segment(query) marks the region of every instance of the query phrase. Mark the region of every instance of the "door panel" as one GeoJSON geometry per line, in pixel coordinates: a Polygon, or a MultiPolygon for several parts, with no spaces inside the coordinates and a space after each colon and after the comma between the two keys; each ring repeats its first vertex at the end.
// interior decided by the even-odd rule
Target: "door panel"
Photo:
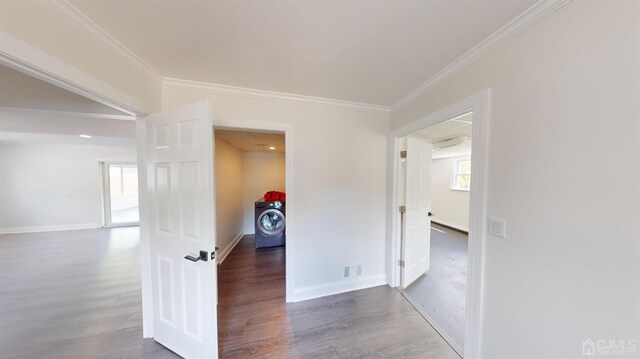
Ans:
{"type": "Polygon", "coordinates": [[[430,193],[430,169],[432,154],[432,145],[422,140],[413,138],[407,138],[407,153],[405,201],[406,205],[403,256],[405,263],[403,270],[403,287],[407,287],[426,272],[430,265],[430,230],[431,222],[429,214],[431,208],[430,193]]]}
{"type": "Polygon", "coordinates": [[[146,117],[147,193],[147,205],[149,209],[149,223],[140,223],[148,230],[150,244],[154,326],[154,339],[185,358],[217,358],[217,321],[216,314],[217,294],[216,265],[210,256],[215,247],[213,152],[213,132],[210,103],[202,102],[146,117]],[[206,257],[194,262],[185,258],[187,254],[199,259],[201,250],[208,252],[206,257]]]}

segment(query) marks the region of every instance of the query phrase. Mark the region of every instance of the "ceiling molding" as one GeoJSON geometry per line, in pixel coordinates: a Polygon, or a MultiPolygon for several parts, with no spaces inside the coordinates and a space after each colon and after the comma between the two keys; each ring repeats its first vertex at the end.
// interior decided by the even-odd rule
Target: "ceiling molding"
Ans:
{"type": "Polygon", "coordinates": [[[134,121],[136,120],[136,116],[130,115],[103,114],[99,113],[79,112],[62,111],[39,109],[24,108],[6,107],[0,106],[0,112],[9,112],[30,114],[48,115],[56,117],[82,118],[87,119],[106,119],[111,120],[134,121]]]}
{"type": "Polygon", "coordinates": [[[129,63],[149,77],[159,83],[163,80],[161,74],[154,69],[105,30],[66,0],[40,0],[44,5],[64,18],[70,23],[103,46],[113,51],[125,59],[129,63]]]}
{"type": "Polygon", "coordinates": [[[332,99],[294,94],[254,89],[200,82],[170,78],[165,77],[163,81],[163,87],[169,89],[186,90],[193,90],[216,94],[217,95],[279,101],[300,103],[314,105],[372,112],[383,113],[390,113],[390,108],[387,106],[376,105],[354,102],[332,99]]]}
{"type": "Polygon", "coordinates": [[[8,67],[95,101],[120,111],[134,115],[146,113],[150,106],[88,74],[0,30],[0,64],[8,67]]]}
{"type": "Polygon", "coordinates": [[[395,111],[407,105],[439,84],[448,78],[464,69],[492,51],[501,46],[538,22],[547,16],[571,2],[573,0],[541,0],[477,45],[472,48],[457,59],[428,79],[416,88],[390,106],[391,111],[395,111]]]}

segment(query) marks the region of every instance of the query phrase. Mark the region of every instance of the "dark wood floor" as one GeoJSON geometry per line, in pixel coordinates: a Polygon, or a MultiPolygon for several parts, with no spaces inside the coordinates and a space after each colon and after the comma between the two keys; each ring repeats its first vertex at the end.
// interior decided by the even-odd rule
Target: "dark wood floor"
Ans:
{"type": "MultiPolygon", "coordinates": [[[[9,359],[26,358],[177,358],[175,354],[150,339],[142,339],[138,228],[124,228],[10,235],[0,235],[0,357],[9,359]]],[[[284,304],[284,250],[280,249],[254,250],[252,237],[246,236],[220,267],[219,310],[221,358],[459,358],[396,290],[384,286],[297,303],[284,304]]]]}
{"type": "Polygon", "coordinates": [[[383,286],[297,303],[285,304],[285,257],[284,248],[255,250],[253,236],[247,234],[219,267],[219,342],[221,358],[449,358],[460,358],[435,331],[395,289],[383,286]]]}

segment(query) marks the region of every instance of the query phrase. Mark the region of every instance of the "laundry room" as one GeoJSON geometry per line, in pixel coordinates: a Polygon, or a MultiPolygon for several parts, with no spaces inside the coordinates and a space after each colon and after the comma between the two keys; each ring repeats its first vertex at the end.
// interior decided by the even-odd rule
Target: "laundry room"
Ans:
{"type": "Polygon", "coordinates": [[[216,227],[219,264],[223,262],[240,240],[256,242],[257,249],[280,246],[284,246],[284,232],[285,218],[278,213],[283,212],[286,204],[285,177],[285,139],[284,133],[227,129],[215,129],[216,227]],[[272,241],[269,237],[275,237],[274,232],[283,233],[272,241]],[[256,221],[261,214],[263,215],[259,225],[256,221]],[[256,225],[260,229],[256,233],[256,225]]]}
{"type": "MultiPolygon", "coordinates": [[[[265,313],[276,308],[281,308],[285,302],[286,286],[285,269],[286,265],[285,250],[286,240],[285,133],[214,128],[216,229],[216,236],[218,271],[218,336],[220,352],[234,356],[235,345],[247,339],[242,334],[246,330],[238,330],[236,323],[240,322],[249,327],[252,322],[243,317],[255,313],[265,313]]],[[[274,316],[269,324],[276,328],[287,324],[279,322],[286,316],[274,316]]]]}

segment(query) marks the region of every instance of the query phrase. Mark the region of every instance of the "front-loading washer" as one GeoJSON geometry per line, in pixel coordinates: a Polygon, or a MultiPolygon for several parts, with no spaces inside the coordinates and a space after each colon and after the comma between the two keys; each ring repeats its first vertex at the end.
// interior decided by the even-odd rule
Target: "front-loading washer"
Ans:
{"type": "Polygon", "coordinates": [[[266,201],[262,200],[255,202],[255,242],[256,248],[260,248],[281,246],[285,246],[286,232],[286,217],[285,202],[277,201],[266,201]]]}

